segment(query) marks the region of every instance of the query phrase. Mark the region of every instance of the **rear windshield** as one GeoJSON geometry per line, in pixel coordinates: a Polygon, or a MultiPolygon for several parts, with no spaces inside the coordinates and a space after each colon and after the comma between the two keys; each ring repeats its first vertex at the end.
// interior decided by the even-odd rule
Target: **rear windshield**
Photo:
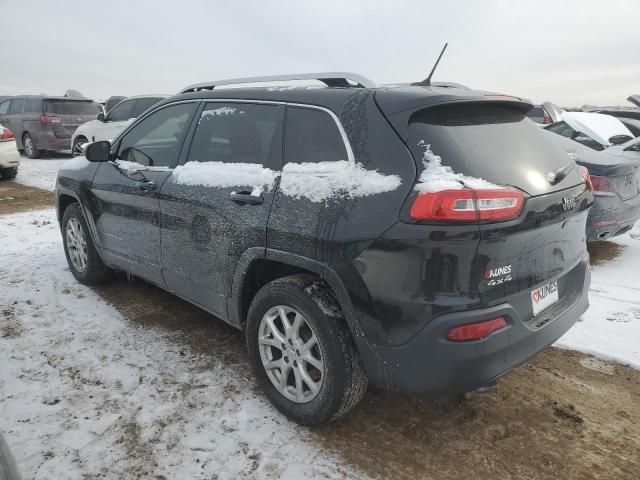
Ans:
{"type": "Polygon", "coordinates": [[[45,112],[62,115],[96,115],[101,111],[98,104],[94,102],[86,101],[60,100],[47,100],[45,103],[45,112]]]}
{"type": "Polygon", "coordinates": [[[564,151],[548,139],[549,133],[529,120],[522,111],[512,106],[490,103],[450,104],[426,109],[418,112],[411,117],[409,127],[409,146],[420,167],[433,156],[424,154],[428,148],[432,154],[440,156],[442,165],[452,168],[454,172],[486,180],[496,184],[516,186],[526,191],[531,187],[529,178],[532,171],[542,174],[564,166],[571,160],[564,151]]]}

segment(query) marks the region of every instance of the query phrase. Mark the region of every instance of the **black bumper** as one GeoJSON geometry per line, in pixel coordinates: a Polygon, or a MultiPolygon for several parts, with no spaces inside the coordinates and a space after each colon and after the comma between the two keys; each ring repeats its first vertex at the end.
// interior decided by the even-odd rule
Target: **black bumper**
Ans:
{"type": "Polygon", "coordinates": [[[486,309],[443,315],[435,319],[409,342],[400,346],[376,348],[376,361],[383,363],[374,368],[366,357],[365,362],[372,383],[388,389],[419,393],[460,393],[474,390],[488,385],[513,368],[526,361],[552,344],[571,328],[588,308],[588,290],[590,282],[590,273],[587,268],[582,292],[555,316],[550,316],[541,323],[542,314],[534,320],[524,322],[509,302],[486,309]],[[447,332],[454,326],[493,318],[503,316],[509,324],[505,329],[495,332],[483,340],[468,342],[453,342],[446,339],[447,332]]]}

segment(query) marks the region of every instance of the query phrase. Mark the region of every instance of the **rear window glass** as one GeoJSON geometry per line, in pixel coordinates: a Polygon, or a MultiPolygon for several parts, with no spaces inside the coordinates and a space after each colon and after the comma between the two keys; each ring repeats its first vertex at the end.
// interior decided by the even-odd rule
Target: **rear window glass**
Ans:
{"type": "Polygon", "coordinates": [[[497,184],[518,186],[526,191],[530,187],[536,188],[528,178],[532,171],[543,175],[547,172],[566,165],[569,159],[566,153],[558,148],[556,143],[547,141],[548,132],[529,120],[523,111],[513,106],[494,103],[461,104],[451,104],[430,108],[418,112],[410,118],[408,144],[421,171],[424,164],[435,157],[424,154],[427,150],[441,158],[441,164],[445,167],[450,167],[454,172],[486,180],[497,184]]]}
{"type": "Polygon", "coordinates": [[[60,115],[96,115],[101,111],[97,103],[91,102],[57,100],[48,100],[46,103],[46,110],[48,113],[52,113],[60,115]]]}

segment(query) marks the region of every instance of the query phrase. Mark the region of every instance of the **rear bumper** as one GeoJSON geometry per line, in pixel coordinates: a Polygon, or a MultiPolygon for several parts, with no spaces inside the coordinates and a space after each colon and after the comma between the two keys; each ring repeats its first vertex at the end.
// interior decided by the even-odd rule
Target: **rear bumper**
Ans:
{"type": "Polygon", "coordinates": [[[587,268],[582,292],[565,308],[555,316],[541,314],[534,320],[525,323],[511,303],[505,303],[486,309],[446,314],[436,318],[406,344],[400,346],[376,348],[377,361],[382,360],[385,367],[367,370],[373,383],[389,389],[419,393],[459,393],[474,390],[490,384],[513,368],[526,361],[552,344],[574,325],[588,308],[588,290],[590,282],[590,273],[587,268]],[[451,342],[446,339],[447,332],[454,326],[490,319],[501,316],[509,323],[507,327],[482,340],[470,342],[451,342]]]}
{"type": "Polygon", "coordinates": [[[604,240],[624,233],[629,230],[640,217],[640,195],[632,199],[625,201],[621,200],[618,196],[596,196],[594,200],[594,204],[588,218],[587,227],[587,241],[604,240]]]}

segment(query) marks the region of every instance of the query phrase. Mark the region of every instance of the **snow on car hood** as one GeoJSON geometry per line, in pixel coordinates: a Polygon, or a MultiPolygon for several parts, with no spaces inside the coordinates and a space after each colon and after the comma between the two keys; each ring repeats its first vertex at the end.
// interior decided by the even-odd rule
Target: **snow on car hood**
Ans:
{"type": "Polygon", "coordinates": [[[632,138],[634,137],[627,127],[618,119],[612,116],[598,113],[578,112],[563,112],[562,119],[573,129],[589,136],[605,147],[611,145],[610,139],[615,136],[623,135],[632,138]]]}

